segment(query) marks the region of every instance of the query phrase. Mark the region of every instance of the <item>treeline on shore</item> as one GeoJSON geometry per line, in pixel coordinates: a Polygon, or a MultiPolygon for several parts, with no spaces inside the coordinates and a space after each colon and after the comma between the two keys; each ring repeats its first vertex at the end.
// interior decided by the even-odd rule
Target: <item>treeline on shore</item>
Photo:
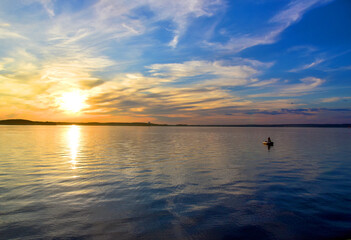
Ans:
{"type": "Polygon", "coordinates": [[[60,122],[38,121],[34,121],[22,119],[8,119],[4,120],[0,120],[0,125],[79,125],[102,126],[187,126],[210,127],[311,127],[334,128],[351,128],[351,124],[260,124],[238,125],[239,124],[233,125],[199,125],[177,124],[159,124],[148,122],[149,123],[141,122],[129,122],[131,123],[125,122],[60,122]]]}
{"type": "Polygon", "coordinates": [[[34,121],[22,119],[9,119],[5,120],[0,120],[0,125],[97,125],[118,126],[164,126],[167,124],[156,124],[152,123],[136,122],[127,123],[113,122],[59,122],[39,121],[34,121]]]}

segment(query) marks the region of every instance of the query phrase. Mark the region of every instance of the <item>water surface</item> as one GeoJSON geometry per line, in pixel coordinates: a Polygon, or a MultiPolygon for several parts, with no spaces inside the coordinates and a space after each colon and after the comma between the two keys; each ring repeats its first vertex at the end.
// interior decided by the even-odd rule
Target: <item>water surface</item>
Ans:
{"type": "Polygon", "coordinates": [[[0,239],[148,239],[337,239],[351,238],[351,129],[303,128],[170,127],[69,126],[0,126],[0,239]],[[261,143],[269,136],[276,143],[269,149],[261,143]]]}

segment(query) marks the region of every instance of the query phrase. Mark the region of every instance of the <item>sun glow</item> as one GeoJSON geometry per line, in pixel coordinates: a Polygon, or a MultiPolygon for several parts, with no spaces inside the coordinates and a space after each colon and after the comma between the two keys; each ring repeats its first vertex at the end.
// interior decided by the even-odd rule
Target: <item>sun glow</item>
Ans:
{"type": "Polygon", "coordinates": [[[73,92],[67,92],[62,94],[58,101],[59,108],[65,111],[73,113],[77,113],[81,111],[83,109],[87,107],[87,104],[85,103],[86,99],[86,96],[80,92],[79,91],[75,91],[73,92]]]}

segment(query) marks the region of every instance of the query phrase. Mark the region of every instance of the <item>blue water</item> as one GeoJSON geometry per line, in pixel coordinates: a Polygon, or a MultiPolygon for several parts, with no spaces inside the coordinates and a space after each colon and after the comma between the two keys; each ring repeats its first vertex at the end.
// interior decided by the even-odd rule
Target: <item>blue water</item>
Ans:
{"type": "Polygon", "coordinates": [[[236,128],[214,127],[132,127],[98,126],[0,126],[0,239],[223,239],[351,239],[351,129],[301,128],[236,128]],[[269,136],[276,144],[269,149],[261,143],[269,136]]]}

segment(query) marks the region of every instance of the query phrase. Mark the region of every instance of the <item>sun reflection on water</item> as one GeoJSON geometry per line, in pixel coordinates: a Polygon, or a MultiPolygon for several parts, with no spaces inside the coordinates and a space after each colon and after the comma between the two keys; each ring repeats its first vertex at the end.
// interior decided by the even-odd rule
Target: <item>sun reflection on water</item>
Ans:
{"type": "Polygon", "coordinates": [[[71,125],[67,133],[67,137],[70,150],[70,155],[71,161],[70,159],[71,167],[72,169],[76,169],[78,150],[79,152],[80,133],[80,127],[75,125],[71,125]]]}

